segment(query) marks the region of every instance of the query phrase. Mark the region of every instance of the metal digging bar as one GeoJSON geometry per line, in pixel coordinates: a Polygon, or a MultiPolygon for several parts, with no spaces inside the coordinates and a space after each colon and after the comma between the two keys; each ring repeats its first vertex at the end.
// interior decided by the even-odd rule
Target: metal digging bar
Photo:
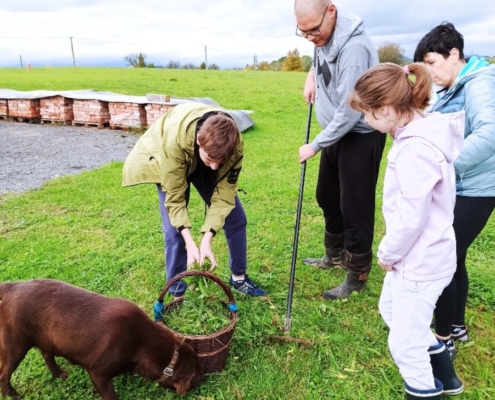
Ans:
{"type": "MultiPolygon", "coordinates": [[[[291,269],[290,276],[288,297],[286,315],[284,326],[284,334],[287,335],[290,333],[291,325],[291,313],[293,292],[297,255],[299,233],[303,199],[305,175],[306,169],[306,161],[303,161],[300,180],[299,195],[297,209],[295,229],[293,245],[291,269]]],[[[308,108],[308,115],[307,119],[305,145],[309,143],[310,130],[312,113],[312,104],[310,101],[308,108]]]]}

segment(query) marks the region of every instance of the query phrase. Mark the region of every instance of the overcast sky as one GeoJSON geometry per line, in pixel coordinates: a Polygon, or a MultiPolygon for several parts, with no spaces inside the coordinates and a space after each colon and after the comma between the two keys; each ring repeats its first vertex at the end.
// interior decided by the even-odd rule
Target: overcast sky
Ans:
{"type": "MultiPolygon", "coordinates": [[[[307,40],[295,36],[295,19],[293,13],[293,0],[39,0],[0,0],[0,67],[20,67],[20,54],[25,65],[72,65],[70,37],[73,37],[76,65],[110,65],[123,62],[123,56],[141,51],[147,55],[146,61],[165,66],[171,59],[182,64],[191,62],[197,65],[205,60],[205,45],[207,49],[208,64],[215,63],[222,68],[240,67],[253,63],[253,56],[257,55],[258,62],[274,60],[286,55],[289,49],[299,48],[301,55],[312,55],[312,45],[307,40]]],[[[399,43],[405,51],[406,56],[412,57],[416,44],[425,33],[445,20],[452,22],[465,37],[465,53],[495,56],[495,0],[414,0],[408,1],[386,0],[341,0],[334,3],[350,10],[364,19],[366,28],[378,47],[385,42],[399,43]]]]}

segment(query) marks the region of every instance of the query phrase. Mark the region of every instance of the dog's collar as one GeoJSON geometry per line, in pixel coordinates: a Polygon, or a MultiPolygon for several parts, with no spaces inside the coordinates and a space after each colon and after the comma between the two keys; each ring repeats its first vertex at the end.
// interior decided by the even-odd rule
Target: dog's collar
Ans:
{"type": "Polygon", "coordinates": [[[174,349],[174,353],[171,361],[167,367],[163,370],[163,374],[159,381],[161,381],[168,378],[172,376],[174,372],[174,367],[177,361],[179,353],[178,352],[179,346],[176,345],[174,349]]]}
{"type": "Polygon", "coordinates": [[[179,349],[184,342],[185,338],[184,337],[180,345],[175,345],[174,349],[174,353],[172,358],[168,366],[163,370],[162,375],[158,381],[161,382],[167,379],[173,375],[175,365],[178,359],[179,353],[179,349]]]}

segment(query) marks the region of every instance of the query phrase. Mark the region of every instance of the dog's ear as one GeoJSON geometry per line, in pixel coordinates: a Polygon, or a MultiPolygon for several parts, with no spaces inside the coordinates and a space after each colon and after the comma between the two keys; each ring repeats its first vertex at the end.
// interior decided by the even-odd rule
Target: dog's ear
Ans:
{"type": "Polygon", "coordinates": [[[180,396],[185,396],[190,389],[191,387],[191,377],[190,377],[186,379],[182,378],[174,381],[173,385],[177,392],[180,396]]]}

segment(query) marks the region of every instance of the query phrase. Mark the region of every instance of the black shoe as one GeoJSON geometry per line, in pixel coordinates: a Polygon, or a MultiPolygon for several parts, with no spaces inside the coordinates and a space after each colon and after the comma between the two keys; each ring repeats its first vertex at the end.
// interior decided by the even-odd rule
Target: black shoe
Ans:
{"type": "Polygon", "coordinates": [[[443,391],[443,386],[441,382],[437,379],[435,379],[435,389],[425,390],[421,390],[415,389],[409,386],[405,382],[404,386],[406,393],[406,400],[418,400],[422,399],[437,400],[441,400],[443,391]]]}
{"type": "Polygon", "coordinates": [[[446,395],[456,395],[462,393],[464,389],[463,385],[459,378],[456,375],[451,358],[447,349],[442,340],[438,340],[438,344],[429,348],[428,351],[433,372],[435,378],[442,382],[443,386],[443,393],[446,395]]]}
{"type": "Polygon", "coordinates": [[[457,352],[453,338],[451,338],[447,340],[441,340],[444,342],[445,346],[446,347],[450,357],[451,361],[454,362],[457,352]]]}
{"type": "Polygon", "coordinates": [[[260,288],[252,281],[250,279],[246,273],[243,280],[234,281],[231,276],[230,280],[230,284],[235,290],[247,295],[251,296],[256,297],[266,296],[266,292],[260,288]]]}
{"type": "Polygon", "coordinates": [[[461,325],[463,326],[453,326],[452,329],[452,337],[454,340],[463,341],[468,341],[468,336],[467,329],[465,325],[461,325]]]}

